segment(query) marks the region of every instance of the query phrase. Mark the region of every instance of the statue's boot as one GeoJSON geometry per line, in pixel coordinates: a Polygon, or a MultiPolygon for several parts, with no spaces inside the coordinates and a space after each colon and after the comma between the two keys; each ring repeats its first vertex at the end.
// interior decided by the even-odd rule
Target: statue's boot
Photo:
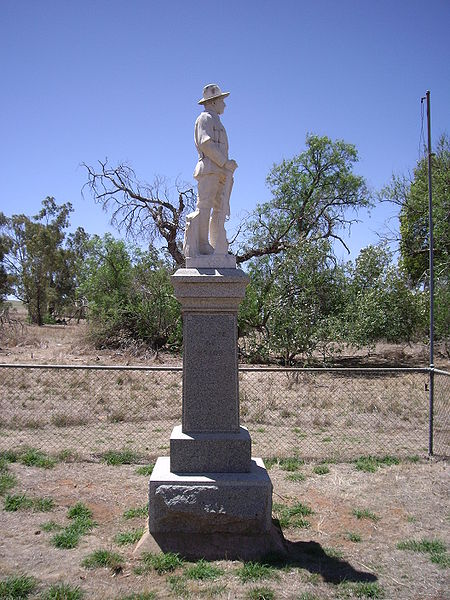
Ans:
{"type": "Polygon", "coordinates": [[[199,209],[199,216],[198,214],[199,224],[198,229],[199,233],[199,237],[198,250],[200,254],[209,255],[214,253],[214,248],[210,245],[208,240],[209,232],[210,209],[199,209]]]}

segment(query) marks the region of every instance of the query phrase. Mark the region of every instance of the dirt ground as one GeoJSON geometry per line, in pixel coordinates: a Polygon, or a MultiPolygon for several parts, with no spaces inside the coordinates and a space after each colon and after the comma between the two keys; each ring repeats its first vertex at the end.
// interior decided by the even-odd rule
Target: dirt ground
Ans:
{"type": "Polygon", "coordinates": [[[290,527],[284,530],[285,538],[291,542],[292,556],[275,570],[275,578],[242,583],[236,573],[241,564],[237,561],[221,561],[213,563],[224,570],[224,574],[213,581],[193,581],[182,577],[187,566],[175,570],[184,587],[173,590],[169,578],[174,573],[137,575],[132,571],[139,562],[132,555],[134,545],[120,546],[113,540],[117,533],[146,525],[143,517],[126,520],[123,515],[125,510],[146,505],[148,477],[136,474],[136,465],[108,466],[103,464],[59,463],[51,470],[11,463],[9,468],[17,477],[17,485],[10,493],[24,493],[31,497],[52,497],[55,503],[55,509],[47,513],[27,511],[1,512],[0,527],[0,578],[21,573],[34,576],[38,581],[38,593],[57,582],[80,586],[88,599],[117,599],[146,591],[154,591],[157,598],[245,598],[253,588],[264,586],[272,590],[276,599],[325,599],[355,597],[383,597],[390,600],[442,600],[448,597],[448,571],[429,560],[430,555],[397,549],[397,543],[410,539],[437,539],[449,543],[447,502],[448,496],[448,475],[446,463],[442,461],[419,462],[380,467],[375,473],[359,472],[353,464],[330,464],[328,474],[315,475],[313,463],[301,467],[304,481],[289,481],[289,473],[274,465],[269,472],[274,486],[274,502],[291,505],[299,501],[310,506],[314,513],[308,517],[309,528],[290,527]],[[73,549],[58,549],[49,544],[53,533],[45,532],[41,525],[51,519],[62,526],[67,524],[66,510],[80,500],[92,510],[98,526],[73,549]],[[122,571],[115,574],[106,568],[88,570],[81,566],[82,559],[99,548],[119,552],[125,559],[122,571]],[[379,586],[375,596],[352,596],[346,581],[371,581],[379,586]],[[357,519],[352,512],[356,509],[372,511],[380,520],[357,519]]]}

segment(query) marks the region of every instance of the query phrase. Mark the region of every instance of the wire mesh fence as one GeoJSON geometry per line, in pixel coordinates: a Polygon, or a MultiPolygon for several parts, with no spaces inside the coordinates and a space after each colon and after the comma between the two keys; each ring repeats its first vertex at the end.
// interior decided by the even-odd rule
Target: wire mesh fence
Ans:
{"type": "Polygon", "coordinates": [[[434,375],[433,430],[433,449],[435,454],[448,457],[450,453],[450,373],[435,368],[434,375]]]}
{"type": "MultiPolygon", "coordinates": [[[[253,454],[267,458],[298,455],[303,458],[347,460],[362,455],[424,455],[428,449],[429,420],[428,405],[428,369],[326,369],[240,368],[239,379],[241,423],[249,428],[252,437],[253,454]]],[[[181,421],[182,367],[133,367],[0,365],[1,386],[0,397],[0,450],[29,446],[55,454],[71,452],[85,460],[99,460],[107,451],[128,449],[144,462],[169,453],[169,439],[173,426],[181,421]]],[[[450,381],[448,373],[438,372],[435,377],[436,400],[435,405],[436,453],[448,455],[448,398],[450,381]]]]}

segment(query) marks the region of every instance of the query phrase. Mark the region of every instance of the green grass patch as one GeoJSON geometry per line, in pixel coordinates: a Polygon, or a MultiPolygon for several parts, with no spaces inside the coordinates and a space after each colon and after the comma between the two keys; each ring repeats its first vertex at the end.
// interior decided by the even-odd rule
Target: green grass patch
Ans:
{"type": "Polygon", "coordinates": [[[324,475],[329,473],[330,471],[329,467],[325,464],[320,464],[322,465],[318,465],[313,468],[313,472],[318,475],[324,475]]]}
{"type": "Polygon", "coordinates": [[[80,502],[68,509],[67,516],[72,522],[62,530],[54,535],[51,540],[51,544],[56,547],[62,549],[74,549],[78,544],[81,537],[89,532],[97,525],[92,519],[92,512],[87,506],[80,502]]]}
{"type": "Polygon", "coordinates": [[[136,469],[136,473],[140,475],[146,476],[150,476],[152,474],[154,467],[154,463],[153,465],[152,463],[147,465],[141,466],[136,469]]]}
{"type": "Polygon", "coordinates": [[[122,569],[123,561],[123,557],[117,553],[104,549],[98,549],[84,558],[81,564],[85,569],[107,568],[111,569],[115,573],[120,571],[122,569]]]}
{"type": "Polygon", "coordinates": [[[271,588],[264,586],[261,587],[256,587],[248,590],[245,596],[246,600],[275,600],[275,593],[271,588]]]}
{"type": "Polygon", "coordinates": [[[355,532],[348,532],[347,536],[350,541],[356,543],[358,543],[362,541],[362,539],[361,535],[355,532]]]}
{"type": "Polygon", "coordinates": [[[36,512],[48,512],[54,509],[54,502],[52,498],[31,498],[24,494],[8,495],[5,497],[4,504],[4,510],[10,512],[15,512],[21,510],[32,510],[36,512]]]}
{"type": "Polygon", "coordinates": [[[344,598],[369,598],[380,599],[386,597],[383,588],[376,582],[344,582],[338,585],[339,597],[344,598]]]}
{"type": "Polygon", "coordinates": [[[83,520],[92,518],[92,512],[83,502],[79,502],[74,505],[68,509],[67,514],[68,519],[83,519],[83,520]]]}
{"type": "Polygon", "coordinates": [[[237,577],[241,580],[242,583],[245,583],[249,581],[255,581],[263,579],[278,579],[279,576],[274,567],[262,563],[249,561],[243,564],[236,572],[237,577]]]}
{"type": "Polygon", "coordinates": [[[26,466],[31,466],[48,469],[53,468],[57,462],[56,459],[41,451],[37,449],[33,448],[25,448],[20,454],[18,458],[21,463],[26,466]]]}
{"type": "Polygon", "coordinates": [[[273,511],[275,518],[278,518],[281,528],[288,528],[292,527],[299,528],[309,528],[310,524],[304,517],[314,514],[312,510],[309,506],[299,502],[292,506],[276,503],[273,504],[273,511]]]}
{"type": "Polygon", "coordinates": [[[297,472],[293,472],[295,473],[288,473],[285,478],[286,480],[294,482],[301,482],[305,480],[307,478],[306,477],[303,473],[297,472]]]}
{"type": "Polygon", "coordinates": [[[67,584],[63,583],[59,583],[53,585],[40,596],[40,600],[81,600],[84,595],[83,591],[77,586],[73,587],[67,584]]]}
{"type": "Polygon", "coordinates": [[[278,463],[280,468],[285,471],[293,472],[299,470],[302,465],[305,464],[303,460],[296,457],[290,457],[286,458],[280,459],[278,463]]]}
{"type": "Polygon", "coordinates": [[[131,450],[125,449],[121,451],[109,451],[103,454],[102,459],[107,465],[111,465],[116,466],[126,464],[132,464],[138,462],[140,459],[139,455],[131,450]]]}
{"type": "Polygon", "coordinates": [[[265,466],[267,470],[269,470],[278,463],[278,458],[276,457],[270,457],[268,458],[264,458],[263,461],[265,466]]]}
{"type": "Polygon", "coordinates": [[[172,593],[176,596],[186,599],[190,597],[190,592],[184,577],[179,575],[171,575],[167,577],[167,583],[172,593]]]}
{"type": "Polygon", "coordinates": [[[123,517],[128,520],[130,519],[137,518],[143,518],[148,516],[148,505],[146,504],[147,505],[126,510],[123,514],[123,517]]]}
{"type": "Polygon", "coordinates": [[[141,538],[144,532],[144,528],[138,528],[125,532],[121,532],[117,533],[114,539],[115,543],[121,546],[126,545],[134,544],[138,542],[141,538]]]}
{"type": "Polygon", "coordinates": [[[17,462],[19,456],[17,451],[13,450],[3,450],[5,451],[0,451],[0,461],[9,462],[17,462]]]}
{"type": "Polygon", "coordinates": [[[341,550],[330,547],[323,547],[323,551],[325,555],[331,558],[342,559],[344,555],[342,551],[341,550]]]}
{"type": "Polygon", "coordinates": [[[378,468],[386,466],[398,465],[401,462],[398,458],[387,455],[384,457],[376,457],[368,455],[369,456],[363,456],[358,458],[355,462],[356,469],[366,472],[376,472],[378,468]]]}
{"type": "Polygon", "coordinates": [[[56,522],[52,520],[41,524],[41,528],[44,532],[48,532],[57,531],[62,529],[62,526],[56,523],[56,522]]]}
{"type": "Polygon", "coordinates": [[[135,570],[135,574],[142,574],[149,571],[155,571],[160,575],[172,572],[183,565],[184,563],[183,559],[177,554],[169,552],[167,553],[161,553],[155,554],[146,552],[142,554],[141,563],[135,570]]]}
{"type": "Polygon", "coordinates": [[[0,496],[3,496],[17,484],[17,479],[14,474],[6,471],[0,472],[0,496]]]}
{"type": "Polygon", "coordinates": [[[445,543],[438,539],[428,539],[424,538],[420,540],[406,540],[397,544],[398,549],[428,554],[430,559],[433,563],[438,565],[442,568],[450,568],[450,558],[445,543]]]}
{"type": "Polygon", "coordinates": [[[25,575],[20,575],[18,576],[11,576],[0,581],[0,599],[9,600],[20,600],[25,599],[36,589],[36,580],[32,577],[25,575]]]}
{"type": "Polygon", "coordinates": [[[197,563],[189,567],[185,571],[185,576],[187,579],[200,580],[209,580],[218,578],[224,574],[224,570],[216,566],[205,560],[200,559],[197,563]]]}
{"type": "Polygon", "coordinates": [[[363,519],[368,519],[377,522],[381,519],[381,518],[371,511],[367,509],[355,509],[351,512],[356,518],[360,520],[363,519]]]}

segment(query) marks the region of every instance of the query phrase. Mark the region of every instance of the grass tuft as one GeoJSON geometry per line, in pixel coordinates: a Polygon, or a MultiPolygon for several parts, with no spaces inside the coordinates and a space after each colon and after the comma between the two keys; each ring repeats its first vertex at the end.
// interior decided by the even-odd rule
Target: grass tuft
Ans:
{"type": "Polygon", "coordinates": [[[280,459],[278,463],[280,468],[285,471],[293,472],[298,470],[304,463],[304,461],[303,460],[296,457],[290,457],[286,458],[280,459]]]}
{"type": "Polygon", "coordinates": [[[108,465],[116,466],[126,464],[132,464],[138,462],[140,459],[139,455],[132,451],[133,450],[125,449],[121,451],[109,451],[103,454],[102,458],[104,462],[108,465]]]}
{"type": "Polygon", "coordinates": [[[141,518],[149,516],[148,515],[148,504],[144,505],[145,506],[129,509],[123,513],[123,517],[128,520],[129,519],[137,518],[137,517],[141,518]]]}
{"type": "Polygon", "coordinates": [[[187,584],[183,576],[177,575],[171,575],[167,577],[167,582],[170,589],[174,595],[182,598],[186,599],[190,597],[190,592],[187,586],[187,584]]]}
{"type": "Polygon", "coordinates": [[[126,545],[134,544],[138,542],[141,538],[144,532],[144,528],[138,528],[125,532],[121,532],[117,533],[114,539],[115,543],[121,546],[126,545]]]}
{"type": "Polygon", "coordinates": [[[200,559],[197,563],[187,568],[185,572],[186,579],[201,580],[216,579],[224,574],[224,570],[214,565],[203,559],[200,559]]]}
{"type": "Polygon", "coordinates": [[[81,600],[84,595],[83,591],[77,586],[73,587],[67,584],[62,583],[58,583],[51,586],[40,598],[42,600],[81,600]]]}
{"type": "Polygon", "coordinates": [[[134,571],[138,574],[142,574],[146,572],[154,570],[160,575],[174,571],[179,567],[181,567],[184,563],[183,559],[177,554],[169,552],[167,553],[161,553],[155,554],[146,552],[142,554],[141,561],[141,565],[134,571]]]}
{"type": "Polygon", "coordinates": [[[17,479],[14,474],[10,473],[6,471],[0,472],[0,496],[4,495],[17,484],[17,479]]]}
{"type": "Polygon", "coordinates": [[[416,552],[429,554],[430,561],[438,565],[442,568],[450,568],[450,558],[445,543],[438,539],[429,540],[429,539],[424,538],[420,540],[406,540],[397,544],[397,548],[401,550],[407,550],[416,552]]]}
{"type": "Polygon", "coordinates": [[[310,522],[303,517],[313,514],[312,509],[308,506],[299,502],[291,506],[275,503],[273,505],[273,511],[274,515],[279,521],[281,527],[284,528],[294,527],[299,528],[309,528],[310,522]]]}
{"type": "Polygon", "coordinates": [[[37,512],[48,512],[54,509],[54,501],[50,498],[30,498],[24,494],[8,495],[5,497],[4,504],[4,510],[10,512],[15,512],[21,510],[33,510],[37,512]]]}
{"type": "Polygon", "coordinates": [[[26,575],[20,575],[18,576],[12,576],[0,581],[0,598],[7,600],[20,600],[25,599],[36,589],[36,582],[34,578],[26,575]]]}
{"type": "Polygon", "coordinates": [[[56,523],[56,522],[52,520],[45,523],[41,524],[41,530],[47,532],[57,531],[62,529],[62,526],[56,523]]]}
{"type": "Polygon", "coordinates": [[[261,587],[256,587],[251,589],[247,591],[245,598],[248,600],[274,600],[275,596],[274,591],[268,587],[265,586],[261,587]]]}
{"type": "Polygon", "coordinates": [[[49,469],[54,467],[56,463],[56,459],[37,449],[33,448],[26,448],[19,456],[19,460],[23,465],[28,466],[32,466],[42,468],[49,469]]]}
{"type": "Polygon", "coordinates": [[[84,558],[81,564],[85,569],[108,568],[116,573],[121,571],[123,562],[122,556],[118,554],[105,549],[98,549],[84,558]]]}
{"type": "Polygon", "coordinates": [[[256,581],[262,579],[278,579],[278,574],[273,567],[268,565],[257,562],[250,562],[252,561],[244,563],[237,571],[236,574],[243,584],[249,581],[256,581]]]}
{"type": "Polygon", "coordinates": [[[92,518],[92,512],[83,502],[79,502],[74,505],[68,509],[67,514],[68,519],[88,519],[92,518]]]}
{"type": "Polygon", "coordinates": [[[353,509],[352,514],[358,519],[369,519],[375,522],[379,521],[380,519],[381,518],[374,513],[367,509],[353,509]]]}
{"type": "Polygon", "coordinates": [[[87,506],[80,502],[68,509],[67,514],[68,517],[72,522],[60,532],[54,535],[51,540],[51,544],[56,547],[62,549],[72,549],[77,546],[82,535],[86,534],[90,531],[97,525],[92,519],[92,512],[87,506]]]}
{"type": "Polygon", "coordinates": [[[318,465],[313,468],[313,472],[318,475],[324,475],[329,473],[330,471],[329,467],[325,464],[320,464],[322,465],[318,465]]]}
{"type": "Polygon", "coordinates": [[[366,472],[376,472],[379,467],[396,465],[400,463],[400,461],[398,458],[387,455],[381,458],[372,456],[362,456],[358,458],[355,462],[356,469],[366,472]]]}
{"type": "Polygon", "coordinates": [[[151,464],[147,465],[141,466],[136,469],[136,473],[140,475],[149,476],[152,474],[154,468],[154,464],[151,464]]]}
{"type": "Polygon", "coordinates": [[[362,541],[362,539],[361,535],[355,532],[348,532],[347,537],[348,535],[348,538],[351,542],[358,543],[362,541]]]}
{"type": "Polygon", "coordinates": [[[294,482],[301,482],[305,480],[306,478],[306,476],[302,473],[298,472],[294,473],[288,473],[285,478],[286,480],[294,482]]]}
{"type": "Polygon", "coordinates": [[[383,588],[376,582],[344,582],[338,585],[339,597],[350,598],[371,598],[380,599],[385,597],[383,588]]]}

